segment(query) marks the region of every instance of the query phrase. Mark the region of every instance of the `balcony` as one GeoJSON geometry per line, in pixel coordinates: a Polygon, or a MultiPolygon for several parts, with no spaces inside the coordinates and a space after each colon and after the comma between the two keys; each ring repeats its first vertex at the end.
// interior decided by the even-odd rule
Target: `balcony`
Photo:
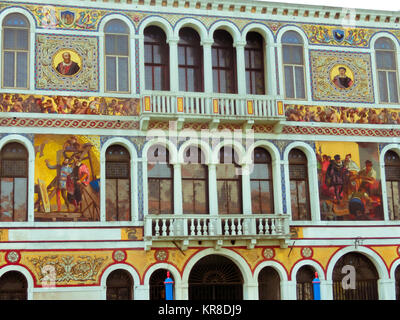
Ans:
{"type": "Polygon", "coordinates": [[[253,247],[258,240],[282,240],[284,242],[290,237],[288,216],[283,214],[225,215],[219,215],[215,216],[207,215],[146,215],[144,221],[144,237],[146,244],[146,248],[149,249],[153,241],[181,241],[183,249],[187,248],[189,241],[213,240],[216,247],[221,246],[224,240],[247,240],[249,248],[253,247]]]}
{"type": "Polygon", "coordinates": [[[177,129],[180,130],[185,122],[208,122],[210,129],[217,128],[220,122],[240,123],[243,124],[243,129],[250,128],[255,122],[262,123],[276,124],[285,119],[285,113],[283,103],[269,96],[261,95],[212,94],[183,92],[177,93],[152,91],[147,93],[143,94],[142,101],[141,123],[140,124],[142,130],[147,130],[150,121],[177,121],[177,129]]]}

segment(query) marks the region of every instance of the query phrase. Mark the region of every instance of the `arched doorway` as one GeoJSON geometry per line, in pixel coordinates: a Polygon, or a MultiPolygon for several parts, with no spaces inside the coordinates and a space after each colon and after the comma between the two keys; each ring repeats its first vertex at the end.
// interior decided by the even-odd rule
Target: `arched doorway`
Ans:
{"type": "Polygon", "coordinates": [[[133,300],[133,281],[131,275],[127,271],[119,269],[112,272],[110,274],[107,278],[106,284],[107,288],[106,295],[107,300],[133,300]]]}
{"type": "Polygon", "coordinates": [[[0,300],[27,300],[27,287],[28,289],[27,281],[24,275],[17,271],[10,271],[3,274],[0,278],[0,300]]]}
{"type": "MultiPolygon", "coordinates": [[[[168,270],[164,269],[158,269],[152,273],[149,283],[150,283],[150,300],[165,300],[165,286],[164,282],[167,277],[167,274],[168,270]]],[[[170,277],[173,281],[174,279],[171,273],[170,272],[170,277]]],[[[175,292],[174,295],[175,297],[175,292]]]]}
{"type": "Polygon", "coordinates": [[[259,296],[259,300],[280,300],[280,278],[278,272],[274,268],[270,267],[264,267],[260,272],[258,276],[259,296]]]}
{"type": "MultiPolygon", "coordinates": [[[[376,269],[372,262],[365,256],[359,253],[352,252],[344,255],[337,261],[333,270],[332,278],[333,282],[333,300],[379,300],[377,282],[379,277],[376,269]],[[342,281],[346,274],[351,274],[347,271],[345,269],[343,274],[341,269],[346,265],[355,267],[354,268],[356,278],[355,283],[355,289],[351,288],[345,289],[342,284],[342,281]]],[[[351,281],[346,282],[351,285],[351,281]]]]}
{"type": "Polygon", "coordinates": [[[239,300],[243,299],[243,278],[238,267],[229,259],[219,255],[210,255],[203,258],[195,264],[189,275],[189,300],[239,300]]]}
{"type": "Polygon", "coordinates": [[[395,280],[396,296],[396,300],[400,300],[400,266],[398,266],[395,271],[395,280]]]}
{"type": "Polygon", "coordinates": [[[314,294],[312,282],[315,277],[315,272],[316,272],[314,268],[308,265],[305,265],[298,270],[296,276],[296,284],[297,296],[297,300],[313,300],[314,298],[314,294]]]}

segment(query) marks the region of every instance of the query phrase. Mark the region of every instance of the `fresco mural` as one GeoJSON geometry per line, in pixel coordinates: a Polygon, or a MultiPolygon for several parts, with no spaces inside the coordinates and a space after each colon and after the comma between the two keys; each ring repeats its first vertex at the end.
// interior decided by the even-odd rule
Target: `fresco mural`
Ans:
{"type": "Polygon", "coordinates": [[[0,94],[0,112],[16,112],[39,113],[66,114],[81,114],[104,115],[127,116],[131,116],[138,115],[140,111],[140,99],[131,98],[129,99],[121,99],[105,97],[85,97],[63,96],[52,96],[32,95],[12,94],[0,94]]]}
{"type": "Polygon", "coordinates": [[[99,208],[100,203],[99,196],[99,181],[100,163],[99,165],[100,136],[48,135],[36,135],[34,140],[35,152],[35,221],[99,221],[100,217],[99,208]]]}
{"type": "Polygon", "coordinates": [[[381,191],[381,183],[379,169],[379,153],[378,144],[374,143],[348,142],[338,142],[316,142],[316,154],[318,162],[318,173],[321,219],[325,220],[383,220],[382,196],[381,191]]]}
{"type": "Polygon", "coordinates": [[[287,105],[285,105],[285,113],[287,121],[323,122],[336,123],[347,123],[370,124],[400,124],[400,110],[396,109],[380,108],[382,109],[370,108],[340,107],[324,106],[287,105]]]}

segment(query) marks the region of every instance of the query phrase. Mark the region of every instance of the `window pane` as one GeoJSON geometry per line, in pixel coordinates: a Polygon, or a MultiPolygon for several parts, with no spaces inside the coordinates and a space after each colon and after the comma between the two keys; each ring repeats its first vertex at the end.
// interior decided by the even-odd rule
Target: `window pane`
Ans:
{"type": "Polygon", "coordinates": [[[239,181],[228,181],[227,183],[228,187],[229,199],[229,213],[232,214],[240,214],[241,212],[240,198],[241,199],[240,193],[241,187],[240,189],[239,181]]]}
{"type": "Polygon", "coordinates": [[[196,180],[194,183],[194,188],[195,208],[195,213],[202,214],[207,214],[208,209],[207,202],[207,190],[206,181],[202,180],[196,180]]]}
{"type": "Polygon", "coordinates": [[[28,50],[28,31],[26,30],[16,30],[17,38],[17,49],[22,50],[28,50]]]}
{"type": "Polygon", "coordinates": [[[189,92],[193,92],[195,91],[194,86],[195,79],[194,72],[194,71],[191,67],[190,69],[187,69],[187,73],[188,89],[189,92]]]}
{"type": "Polygon", "coordinates": [[[212,65],[213,67],[217,67],[218,65],[218,50],[216,48],[212,48],[212,65]]]}
{"type": "Polygon", "coordinates": [[[252,209],[252,213],[254,214],[258,214],[262,213],[261,209],[260,196],[260,182],[258,181],[251,181],[250,188],[251,186],[251,193],[252,209]]]}
{"type": "Polygon", "coordinates": [[[193,214],[194,212],[194,188],[193,181],[191,180],[183,180],[182,182],[183,200],[182,198],[183,204],[183,212],[186,214],[193,214]]]}
{"type": "Polygon", "coordinates": [[[153,45],[153,63],[161,64],[162,62],[162,53],[161,46],[157,45],[153,45]]]}
{"type": "Polygon", "coordinates": [[[145,66],[145,89],[147,90],[151,90],[155,89],[153,87],[153,68],[150,66],[145,66]]]}
{"type": "Polygon", "coordinates": [[[129,54],[129,48],[128,41],[128,37],[123,35],[118,35],[117,37],[116,35],[117,45],[117,52],[119,55],[123,55],[128,56],[129,54]]]}
{"type": "Polygon", "coordinates": [[[6,87],[14,87],[15,85],[14,80],[15,64],[14,59],[15,57],[14,52],[4,52],[4,64],[3,85],[6,87]]]}
{"type": "Polygon", "coordinates": [[[293,98],[295,97],[294,92],[294,87],[293,82],[294,84],[293,73],[293,68],[290,66],[286,66],[284,67],[285,77],[285,83],[286,97],[289,98],[293,98]]]}
{"type": "Polygon", "coordinates": [[[155,164],[149,164],[148,167],[148,176],[153,178],[157,177],[158,178],[172,178],[172,171],[171,166],[165,163],[157,163],[155,164]]]}
{"type": "Polygon", "coordinates": [[[106,90],[109,91],[117,91],[116,82],[116,58],[114,57],[106,57],[106,90]]]}
{"type": "Polygon", "coordinates": [[[14,198],[13,183],[13,178],[1,178],[1,183],[0,187],[1,191],[0,196],[1,196],[0,217],[0,221],[13,221],[13,202],[14,198]]]}
{"type": "Polygon", "coordinates": [[[186,47],[180,46],[178,46],[178,64],[181,65],[186,65],[186,47]]]}
{"type": "Polygon", "coordinates": [[[14,221],[27,221],[27,178],[14,178],[15,187],[14,202],[14,221]]]}
{"type": "Polygon", "coordinates": [[[391,70],[395,70],[395,62],[394,53],[389,51],[378,51],[376,52],[377,68],[380,69],[391,70]]]}
{"type": "Polygon", "coordinates": [[[308,220],[308,214],[307,195],[306,185],[305,181],[299,181],[297,182],[298,194],[299,206],[298,211],[300,220],[308,220]]]}
{"type": "Polygon", "coordinates": [[[267,214],[272,214],[273,212],[273,205],[272,201],[273,197],[271,185],[272,184],[268,181],[262,181],[260,182],[261,196],[261,205],[262,213],[267,214]]]}
{"type": "Polygon", "coordinates": [[[160,67],[153,67],[154,73],[154,86],[153,90],[162,90],[163,85],[162,68],[160,67]]]}
{"type": "Polygon", "coordinates": [[[245,67],[246,69],[251,67],[251,51],[249,50],[245,50],[245,67]]]}
{"type": "Polygon", "coordinates": [[[390,102],[393,103],[398,102],[398,91],[397,76],[396,72],[388,72],[389,90],[390,98],[390,102]]]}
{"type": "Polygon", "coordinates": [[[179,68],[179,90],[182,91],[188,91],[186,85],[186,68],[179,68]]]}
{"type": "Polygon", "coordinates": [[[128,58],[125,58],[119,57],[118,60],[119,67],[118,72],[118,87],[119,85],[118,91],[121,91],[125,92],[129,91],[129,71],[128,58]]]}
{"type": "Polygon", "coordinates": [[[217,181],[217,186],[218,204],[218,208],[219,214],[227,214],[228,212],[228,200],[229,202],[228,189],[227,182],[225,181],[217,181]]]}
{"type": "Polygon", "coordinates": [[[263,51],[259,50],[255,51],[252,51],[253,54],[251,55],[253,56],[252,63],[252,67],[255,68],[260,69],[264,69],[264,65],[263,60],[264,62],[263,55],[263,51]]]}
{"type": "Polygon", "coordinates": [[[159,180],[157,179],[149,179],[148,184],[148,210],[149,214],[159,214],[159,201],[160,201],[159,197],[160,189],[159,184],[159,180]]]}
{"type": "Polygon", "coordinates": [[[171,180],[161,180],[160,183],[160,213],[163,214],[172,214],[172,188],[173,188],[171,180]]]}
{"type": "Polygon", "coordinates": [[[298,203],[297,190],[297,186],[296,181],[290,181],[290,190],[291,202],[292,220],[299,220],[299,212],[298,203]]]}
{"type": "Polygon", "coordinates": [[[150,45],[146,45],[145,43],[144,48],[144,57],[145,63],[152,63],[153,60],[152,55],[152,46],[150,45]]]}
{"type": "Polygon", "coordinates": [[[264,76],[263,72],[255,72],[255,78],[256,94],[265,94],[264,77],[264,76]]]}
{"type": "Polygon", "coordinates": [[[378,73],[379,85],[380,101],[383,102],[388,102],[388,92],[387,81],[386,72],[384,71],[379,71],[378,73]]]}
{"type": "Polygon", "coordinates": [[[106,220],[109,221],[117,221],[117,200],[116,196],[117,186],[116,187],[117,180],[115,179],[106,179],[106,220]]]}
{"type": "Polygon", "coordinates": [[[218,93],[219,91],[219,85],[218,70],[213,70],[213,92],[214,92],[218,93]]]}
{"type": "Polygon", "coordinates": [[[246,91],[248,94],[252,94],[254,93],[252,84],[250,79],[251,77],[251,73],[250,71],[246,71],[246,91]]]}
{"type": "Polygon", "coordinates": [[[266,164],[255,163],[254,165],[253,163],[253,169],[250,176],[250,179],[270,179],[269,168],[270,167],[266,164]]]}
{"type": "Polygon", "coordinates": [[[296,79],[295,77],[296,89],[296,98],[305,98],[304,76],[303,68],[304,67],[295,67],[295,73],[296,79]]]}
{"type": "Polygon", "coordinates": [[[16,30],[14,29],[4,29],[4,33],[3,48],[6,49],[15,49],[16,47],[15,39],[16,35],[16,30]]]}
{"type": "Polygon", "coordinates": [[[28,68],[27,61],[28,57],[27,52],[18,52],[17,55],[17,87],[22,88],[26,88],[27,86],[27,76],[28,68]]]}
{"type": "Polygon", "coordinates": [[[117,51],[116,46],[115,35],[107,35],[106,33],[105,40],[105,47],[106,55],[115,55],[117,51]]]}
{"type": "Polygon", "coordinates": [[[129,221],[130,219],[130,186],[129,184],[130,180],[128,179],[118,179],[118,221],[129,221]]]}

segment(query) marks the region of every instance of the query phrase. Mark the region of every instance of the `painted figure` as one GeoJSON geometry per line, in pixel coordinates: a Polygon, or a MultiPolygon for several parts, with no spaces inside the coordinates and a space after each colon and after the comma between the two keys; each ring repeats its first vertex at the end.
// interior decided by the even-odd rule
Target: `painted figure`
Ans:
{"type": "Polygon", "coordinates": [[[333,81],[336,86],[341,89],[346,89],[352,86],[353,84],[353,80],[346,75],[346,71],[347,71],[345,67],[339,67],[339,74],[334,77],[333,81]]]}
{"type": "Polygon", "coordinates": [[[326,182],[328,187],[333,187],[334,189],[334,199],[339,201],[342,199],[342,195],[344,180],[345,179],[344,174],[344,168],[343,163],[340,158],[340,155],[335,155],[333,161],[332,159],[327,170],[326,177],[326,182]]]}
{"type": "Polygon", "coordinates": [[[73,75],[77,73],[80,69],[79,65],[75,62],[71,60],[71,55],[69,52],[65,52],[63,54],[62,53],[63,61],[58,64],[56,69],[60,74],[65,75],[73,75]]]}

